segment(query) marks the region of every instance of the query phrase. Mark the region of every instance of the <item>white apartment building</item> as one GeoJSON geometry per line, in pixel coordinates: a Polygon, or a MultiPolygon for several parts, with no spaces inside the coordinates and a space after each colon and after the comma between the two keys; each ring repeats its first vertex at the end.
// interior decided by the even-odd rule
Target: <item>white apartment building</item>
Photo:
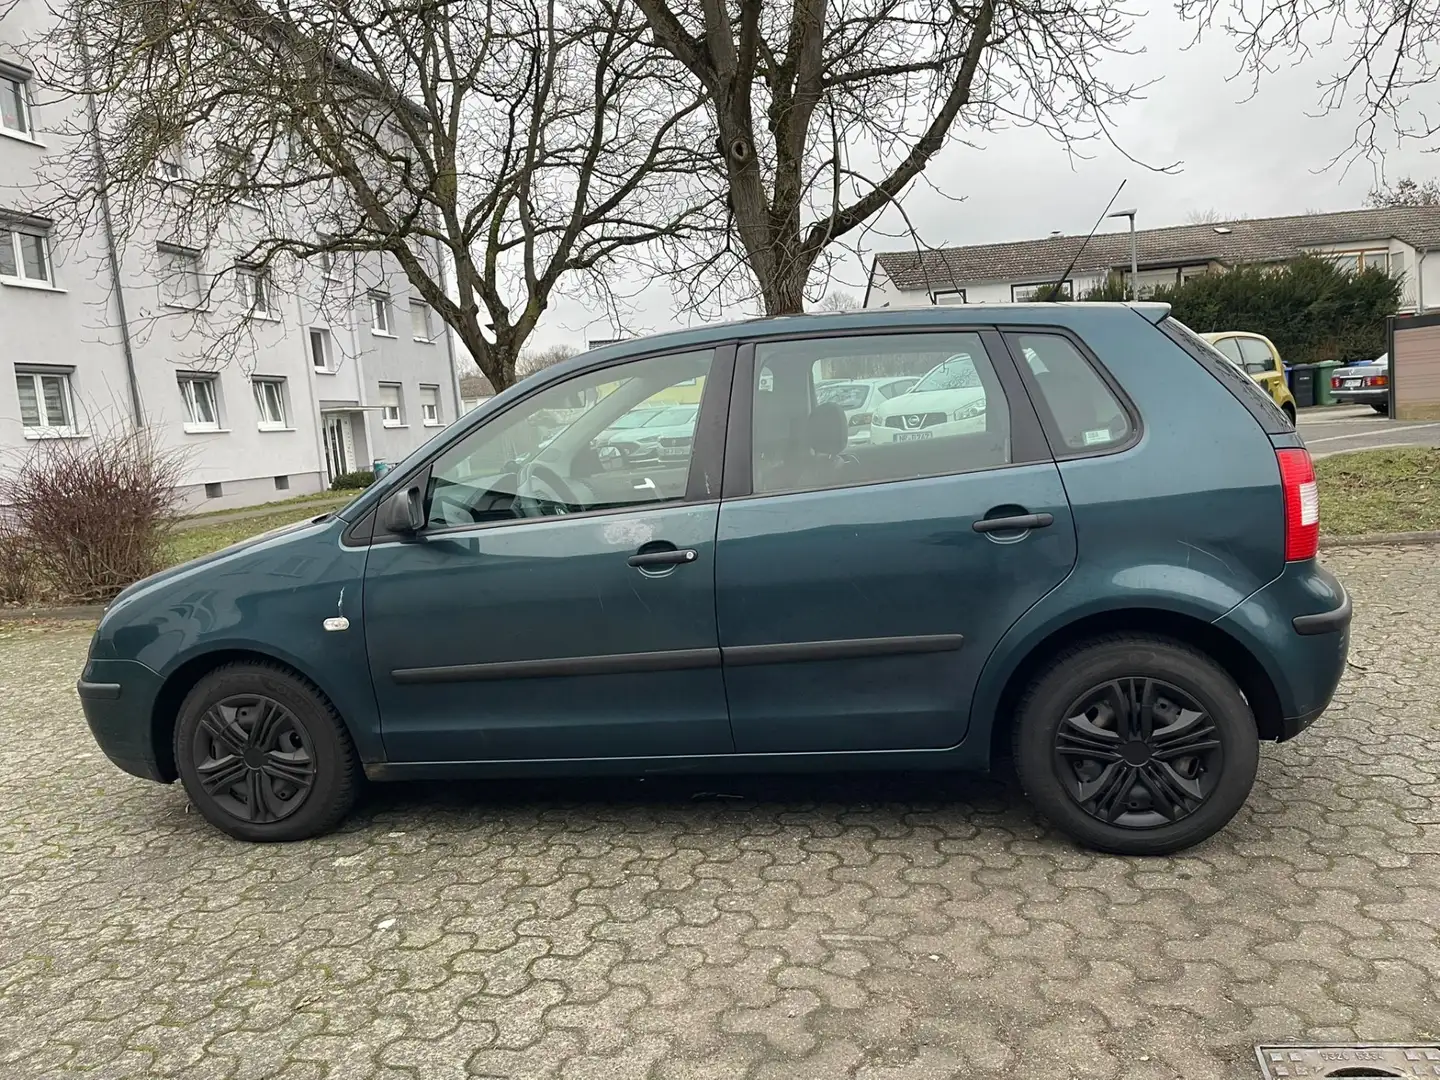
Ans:
{"type": "MultiPolygon", "coordinates": [[[[1403,280],[1400,311],[1421,312],[1440,303],[1440,207],[1395,207],[1189,225],[1136,231],[1135,240],[1138,291],[1142,296],[1159,286],[1177,284],[1190,277],[1243,264],[1280,262],[1307,253],[1330,255],[1346,268],[1378,267],[1403,280]]],[[[1038,288],[1053,284],[1070,269],[1061,290],[1065,297],[1080,296],[1116,272],[1128,281],[1131,270],[1131,239],[1127,230],[1097,234],[1086,243],[1084,236],[1062,235],[1017,242],[878,254],[872,265],[864,306],[873,307],[1019,302],[1032,299],[1038,288]]]]}
{"type": "MultiPolygon", "coordinates": [[[[39,29],[47,8],[43,0],[22,0],[0,20],[0,470],[49,439],[85,439],[114,424],[138,421],[184,461],[183,501],[191,509],[224,509],[322,490],[339,474],[399,459],[462,412],[451,333],[429,306],[416,298],[392,257],[368,254],[308,263],[287,282],[236,267],[253,211],[237,205],[227,238],[182,238],[173,234],[115,237],[102,220],[74,229],[27,213],[48,157],[64,152],[81,113],[47,95],[17,47],[39,29]]],[[[159,197],[183,198],[185,162],[167,163],[159,197]]]]}

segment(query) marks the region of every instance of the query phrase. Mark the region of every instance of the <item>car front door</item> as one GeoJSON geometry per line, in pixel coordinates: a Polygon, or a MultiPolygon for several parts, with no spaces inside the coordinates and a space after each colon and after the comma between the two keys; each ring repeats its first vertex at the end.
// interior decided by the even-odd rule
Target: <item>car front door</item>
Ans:
{"type": "Polygon", "coordinates": [[[786,753],[949,747],[964,739],[973,688],[988,654],[1017,618],[1068,574],[1076,558],[1075,534],[1065,491],[1034,409],[999,333],[966,331],[782,339],[741,348],[735,377],[716,558],[717,611],[732,725],[737,751],[786,753]],[[874,445],[847,445],[844,415],[834,403],[816,402],[814,383],[827,378],[919,375],[966,357],[973,365],[983,392],[978,410],[975,386],[924,395],[925,412],[893,439],[874,445]]]}
{"type": "Polygon", "coordinates": [[[657,356],[587,371],[534,393],[448,444],[379,508],[365,579],[365,633],[387,755],[396,762],[603,758],[728,753],[733,749],[720,664],[714,600],[714,541],[718,515],[719,465],[734,354],[730,348],[657,356]],[[670,427],[656,453],[634,462],[613,444],[636,424],[635,412],[657,407],[657,394],[699,379],[704,400],[687,432],[670,427]]]}

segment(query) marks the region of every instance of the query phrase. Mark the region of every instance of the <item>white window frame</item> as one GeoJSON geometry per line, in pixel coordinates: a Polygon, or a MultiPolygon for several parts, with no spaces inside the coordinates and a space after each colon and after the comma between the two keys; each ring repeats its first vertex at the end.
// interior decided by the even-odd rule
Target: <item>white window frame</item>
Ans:
{"type": "Polygon", "coordinates": [[[278,307],[275,303],[274,286],[268,270],[249,267],[238,267],[237,272],[237,282],[242,305],[252,318],[270,321],[279,321],[278,307]]]}
{"type": "MultiPolygon", "coordinates": [[[[1011,301],[1018,303],[1030,302],[1038,290],[1051,288],[1056,283],[1052,281],[1044,281],[1019,284],[1011,284],[1011,301]],[[1022,298],[1021,293],[1029,293],[1022,298]]],[[[1063,301],[1072,301],[1074,297],[1072,280],[1068,279],[1060,283],[1060,294],[1063,301]]]]}
{"type": "Polygon", "coordinates": [[[0,118],[0,134],[19,140],[39,144],[35,134],[33,108],[30,96],[30,88],[31,78],[29,74],[16,69],[5,67],[0,69],[0,95],[15,94],[18,99],[20,128],[10,127],[0,118]]]}
{"type": "Polygon", "coordinates": [[[962,288],[954,288],[933,291],[931,295],[932,305],[939,306],[964,305],[968,302],[966,290],[962,288]]]}
{"type": "Polygon", "coordinates": [[[179,374],[177,379],[181,397],[186,409],[187,420],[183,425],[183,430],[187,433],[219,432],[225,430],[222,425],[219,406],[218,379],[215,375],[199,374],[179,374]],[[200,419],[201,413],[198,406],[198,397],[197,388],[201,385],[205,386],[213,421],[208,422],[200,419]]]}
{"type": "Polygon", "coordinates": [[[385,337],[395,337],[392,328],[393,321],[391,307],[391,299],[388,293],[378,290],[372,290],[366,295],[370,308],[370,321],[372,334],[385,337]]]}
{"type": "Polygon", "coordinates": [[[162,266],[161,288],[165,306],[183,310],[201,310],[204,306],[204,290],[202,282],[202,260],[199,252],[175,247],[161,246],[157,250],[162,266]],[[192,288],[188,298],[177,295],[175,284],[188,274],[192,288]],[[183,269],[176,269],[175,260],[185,260],[187,264],[183,269]]]}
{"type": "Polygon", "coordinates": [[[419,387],[422,424],[427,427],[436,427],[441,426],[439,385],[423,384],[419,387]],[[433,400],[427,401],[427,396],[433,396],[433,400]]]}
{"type": "Polygon", "coordinates": [[[7,245],[15,272],[11,274],[0,271],[0,283],[31,288],[57,290],[54,278],[53,254],[48,233],[38,228],[28,227],[15,222],[0,219],[0,245],[7,245]],[[26,268],[21,242],[21,236],[32,237],[39,240],[45,276],[37,278],[30,276],[26,268]]]}
{"type": "Polygon", "coordinates": [[[338,282],[344,279],[339,264],[339,257],[336,252],[328,250],[321,250],[317,255],[323,279],[328,282],[338,282]]]}
{"type": "Polygon", "coordinates": [[[334,339],[332,331],[328,325],[314,324],[308,328],[306,336],[306,347],[312,369],[317,373],[328,374],[335,374],[337,370],[334,351],[334,339]],[[316,335],[320,335],[322,340],[323,366],[315,363],[314,339],[316,335]]]}
{"type": "Polygon", "coordinates": [[[400,383],[379,383],[379,391],[382,426],[388,428],[397,428],[406,426],[404,421],[403,400],[403,389],[400,383]],[[393,390],[395,395],[395,405],[385,403],[386,390],[393,390]]]}
{"type": "Polygon", "coordinates": [[[433,309],[429,303],[423,300],[411,298],[409,304],[412,340],[429,344],[435,342],[435,336],[432,319],[433,309]],[[415,334],[417,312],[423,311],[423,336],[415,334]]]}
{"type": "MultiPolygon", "coordinates": [[[[241,193],[249,189],[251,181],[258,178],[259,164],[252,150],[242,148],[234,145],[222,144],[218,151],[224,156],[227,169],[227,177],[234,188],[241,193]]],[[[234,200],[234,204],[254,210],[259,210],[257,201],[245,194],[237,194],[234,200]]]]}
{"type": "Polygon", "coordinates": [[[289,430],[287,404],[285,399],[286,381],[285,377],[265,376],[252,376],[251,383],[258,416],[257,427],[263,431],[274,431],[289,430]],[[274,416],[270,407],[272,403],[266,392],[269,387],[274,387],[274,416]]]}
{"type": "Polygon", "coordinates": [[[22,410],[21,417],[24,438],[31,439],[76,437],[80,434],[77,422],[71,370],[37,367],[15,366],[14,371],[18,391],[18,383],[23,379],[31,380],[35,397],[39,426],[25,423],[22,410]],[[62,408],[66,415],[61,418],[65,423],[53,424],[45,398],[43,379],[59,379],[61,384],[62,408]]]}

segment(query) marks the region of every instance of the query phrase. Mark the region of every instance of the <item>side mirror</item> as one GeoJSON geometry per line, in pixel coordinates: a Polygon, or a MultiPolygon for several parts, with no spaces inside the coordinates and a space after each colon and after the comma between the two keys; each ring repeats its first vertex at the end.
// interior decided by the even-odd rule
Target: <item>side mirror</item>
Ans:
{"type": "Polygon", "coordinates": [[[381,523],[386,532],[394,534],[413,534],[419,532],[425,524],[421,488],[417,485],[413,485],[393,494],[383,506],[381,513],[381,523]]]}

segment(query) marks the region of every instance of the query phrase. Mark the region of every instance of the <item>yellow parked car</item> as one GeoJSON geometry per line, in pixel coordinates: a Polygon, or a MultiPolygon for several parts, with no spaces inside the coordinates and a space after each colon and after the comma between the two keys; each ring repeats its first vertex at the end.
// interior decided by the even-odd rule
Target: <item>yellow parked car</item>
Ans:
{"type": "Polygon", "coordinates": [[[1226,331],[1202,335],[1224,355],[1247,373],[1269,393],[1274,401],[1287,415],[1293,424],[1296,418],[1296,402],[1285,377],[1284,368],[1280,355],[1274,344],[1265,336],[1248,332],[1226,331]]]}

